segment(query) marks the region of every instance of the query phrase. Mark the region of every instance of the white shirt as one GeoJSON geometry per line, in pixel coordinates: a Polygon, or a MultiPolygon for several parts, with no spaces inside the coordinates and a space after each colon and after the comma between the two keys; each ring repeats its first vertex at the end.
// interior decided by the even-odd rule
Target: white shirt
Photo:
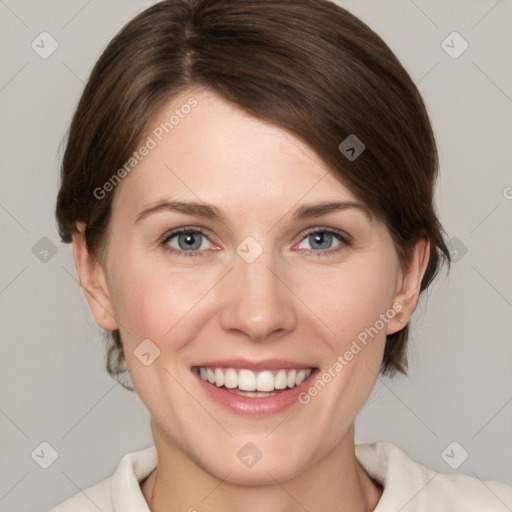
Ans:
{"type": "MultiPolygon", "coordinates": [[[[434,471],[412,460],[395,444],[388,442],[355,444],[356,458],[372,478],[381,483],[384,489],[379,502],[374,512],[504,512],[512,510],[512,488],[500,482],[486,481],[460,474],[445,474],[434,471]]],[[[158,462],[155,446],[125,455],[112,476],[74,496],[54,508],[50,512],[140,512],[150,512],[140,487],[140,482],[153,471],[158,462]]]]}

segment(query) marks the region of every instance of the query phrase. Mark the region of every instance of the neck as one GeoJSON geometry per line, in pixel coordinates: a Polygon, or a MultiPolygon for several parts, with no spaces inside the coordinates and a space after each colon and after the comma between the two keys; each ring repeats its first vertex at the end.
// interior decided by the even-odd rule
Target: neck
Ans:
{"type": "Polygon", "coordinates": [[[158,467],[141,485],[142,492],[152,512],[165,512],[190,511],[212,512],[220,510],[227,512],[252,512],[256,510],[264,510],[268,512],[302,512],[306,510],[322,510],[326,512],[370,512],[375,509],[382,494],[382,486],[371,479],[355,458],[354,435],[353,426],[338,446],[322,459],[294,478],[279,482],[275,480],[263,485],[239,485],[229,481],[229,474],[224,480],[207,472],[160,432],[157,426],[152,422],[153,435],[158,455],[158,467]]]}

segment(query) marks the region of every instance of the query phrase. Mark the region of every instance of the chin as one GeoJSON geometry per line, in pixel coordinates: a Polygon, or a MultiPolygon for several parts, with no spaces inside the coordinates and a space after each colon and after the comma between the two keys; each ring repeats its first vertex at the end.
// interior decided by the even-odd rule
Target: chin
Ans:
{"type": "Polygon", "coordinates": [[[259,486],[266,485],[275,485],[276,481],[280,482],[285,482],[298,476],[304,469],[299,466],[290,464],[288,460],[285,464],[274,461],[270,461],[265,464],[261,459],[256,465],[250,468],[244,468],[239,466],[227,468],[226,473],[214,473],[218,478],[235,485],[259,486]],[[228,478],[225,474],[229,474],[228,478]]]}
{"type": "Polygon", "coordinates": [[[200,456],[197,462],[208,472],[221,480],[237,485],[274,485],[276,481],[283,482],[296,477],[305,471],[308,461],[304,459],[305,454],[301,457],[293,457],[293,454],[284,454],[278,449],[267,449],[268,455],[257,450],[251,443],[238,443],[235,451],[224,449],[220,453],[231,453],[228,460],[221,462],[216,455],[207,460],[200,456]],[[242,450],[237,447],[241,444],[242,450]]]}

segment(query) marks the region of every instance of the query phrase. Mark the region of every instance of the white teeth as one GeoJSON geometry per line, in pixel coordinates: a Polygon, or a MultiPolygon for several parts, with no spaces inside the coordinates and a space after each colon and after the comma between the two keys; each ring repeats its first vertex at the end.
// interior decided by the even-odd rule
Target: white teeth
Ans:
{"type": "Polygon", "coordinates": [[[231,389],[236,388],[238,385],[238,376],[235,370],[231,368],[224,373],[224,384],[226,388],[231,389]]]}
{"type": "Polygon", "coordinates": [[[257,388],[256,381],[256,377],[254,373],[249,370],[243,369],[239,371],[238,378],[238,388],[243,391],[255,391],[257,388]]]}
{"type": "Polygon", "coordinates": [[[258,373],[256,380],[256,387],[258,391],[262,391],[266,392],[273,391],[275,386],[274,385],[274,377],[270,371],[265,371],[258,373]]]}
{"type": "Polygon", "coordinates": [[[281,369],[277,371],[271,371],[267,370],[259,372],[255,372],[245,369],[236,370],[232,368],[227,369],[223,368],[209,368],[199,367],[199,374],[202,379],[216,386],[234,390],[236,388],[242,392],[252,392],[245,396],[270,396],[266,394],[275,390],[280,390],[288,388],[292,388],[301,384],[311,375],[312,369],[303,369],[295,370],[281,369]]]}
{"type": "Polygon", "coordinates": [[[230,392],[241,396],[245,396],[254,398],[255,397],[264,397],[273,396],[277,394],[278,393],[272,392],[247,392],[241,391],[237,389],[235,390],[231,389],[230,392]]]}
{"type": "Polygon", "coordinates": [[[274,382],[275,389],[284,389],[288,386],[287,381],[286,371],[283,369],[278,371],[275,377],[275,384],[274,382]]]}
{"type": "Polygon", "coordinates": [[[295,381],[295,385],[300,385],[305,379],[305,374],[306,374],[305,370],[301,370],[297,372],[297,373],[295,381]]]}
{"type": "Polygon", "coordinates": [[[296,374],[297,374],[296,370],[292,370],[288,373],[287,378],[287,386],[291,388],[295,386],[296,378],[296,374]]]}
{"type": "Polygon", "coordinates": [[[215,381],[216,386],[220,387],[224,385],[224,375],[220,369],[218,368],[214,371],[215,381]]]}

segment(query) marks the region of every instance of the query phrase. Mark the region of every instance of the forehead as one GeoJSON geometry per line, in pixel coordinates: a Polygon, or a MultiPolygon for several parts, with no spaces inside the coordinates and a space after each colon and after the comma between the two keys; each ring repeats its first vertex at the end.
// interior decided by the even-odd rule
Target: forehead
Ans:
{"type": "Polygon", "coordinates": [[[192,89],[175,97],[159,110],[147,127],[138,148],[149,147],[122,180],[116,190],[115,203],[129,203],[133,209],[149,202],[171,197],[192,199],[217,204],[223,208],[234,207],[247,209],[256,205],[262,209],[275,208],[277,204],[290,206],[302,200],[335,200],[358,201],[352,193],[310,147],[283,128],[255,118],[213,92],[192,89]]]}

